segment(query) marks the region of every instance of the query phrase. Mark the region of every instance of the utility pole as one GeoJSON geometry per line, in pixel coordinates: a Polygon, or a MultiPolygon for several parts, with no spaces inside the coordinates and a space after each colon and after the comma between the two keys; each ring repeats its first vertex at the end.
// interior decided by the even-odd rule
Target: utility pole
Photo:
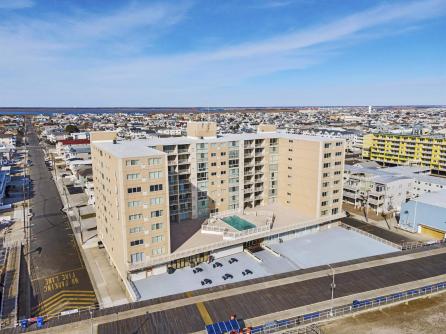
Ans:
{"type": "Polygon", "coordinates": [[[335,282],[335,271],[333,267],[329,264],[327,264],[331,270],[332,274],[332,283],[330,284],[331,288],[331,303],[330,312],[330,316],[333,316],[333,309],[334,295],[334,291],[336,287],[335,282]]]}

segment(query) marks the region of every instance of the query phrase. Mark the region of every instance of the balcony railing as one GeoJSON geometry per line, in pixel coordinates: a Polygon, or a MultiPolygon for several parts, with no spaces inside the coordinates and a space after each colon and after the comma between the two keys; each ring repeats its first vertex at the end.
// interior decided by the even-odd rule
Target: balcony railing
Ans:
{"type": "Polygon", "coordinates": [[[281,227],[270,231],[270,230],[252,234],[245,235],[237,239],[231,240],[225,240],[218,242],[174,253],[156,257],[157,258],[146,258],[146,260],[140,263],[134,264],[128,264],[130,271],[143,269],[147,267],[170,262],[182,258],[198,254],[215,250],[234,245],[240,244],[240,243],[254,239],[270,236],[272,231],[274,235],[299,229],[305,229],[316,225],[345,217],[345,213],[340,213],[335,215],[326,216],[309,221],[306,225],[302,226],[299,223],[281,227]]]}

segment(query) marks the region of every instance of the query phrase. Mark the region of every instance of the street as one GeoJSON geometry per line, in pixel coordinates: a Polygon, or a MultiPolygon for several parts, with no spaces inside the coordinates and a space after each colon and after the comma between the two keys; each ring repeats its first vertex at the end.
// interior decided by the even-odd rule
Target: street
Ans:
{"type": "Polygon", "coordinates": [[[27,293],[27,288],[21,287],[20,304],[22,309],[20,311],[21,316],[30,316],[50,314],[56,314],[65,310],[87,307],[97,304],[94,291],[66,214],[61,210],[63,206],[57,189],[52,177],[45,164],[43,151],[34,128],[28,123],[29,160],[33,161],[29,169],[33,187],[33,195],[31,199],[31,206],[33,215],[30,224],[31,240],[28,254],[24,254],[23,277],[28,277],[27,270],[29,259],[30,267],[31,293],[27,293]],[[29,298],[31,314],[26,315],[26,302],[29,298]]]}

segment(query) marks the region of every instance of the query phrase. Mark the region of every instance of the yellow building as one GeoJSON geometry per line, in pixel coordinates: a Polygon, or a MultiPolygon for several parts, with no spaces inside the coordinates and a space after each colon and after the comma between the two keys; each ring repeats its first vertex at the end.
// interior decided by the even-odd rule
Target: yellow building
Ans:
{"type": "Polygon", "coordinates": [[[398,165],[417,165],[431,168],[434,173],[442,174],[446,174],[446,139],[444,136],[385,134],[370,134],[364,136],[363,143],[363,150],[362,154],[364,158],[377,161],[387,166],[398,165]]]}
{"type": "Polygon", "coordinates": [[[164,272],[170,267],[179,267],[206,260],[210,255],[220,251],[241,250],[248,245],[284,233],[309,226],[316,226],[341,218],[345,141],[339,139],[294,135],[275,132],[274,127],[261,126],[258,133],[217,136],[216,123],[192,122],[187,127],[187,137],[158,138],[146,140],[116,141],[113,133],[91,133],[93,173],[98,234],[106,249],[111,261],[118,271],[122,279],[137,279],[164,272]],[[224,215],[228,212],[252,221],[254,228],[237,231],[228,226],[222,230],[208,220],[209,216],[224,215]]]}

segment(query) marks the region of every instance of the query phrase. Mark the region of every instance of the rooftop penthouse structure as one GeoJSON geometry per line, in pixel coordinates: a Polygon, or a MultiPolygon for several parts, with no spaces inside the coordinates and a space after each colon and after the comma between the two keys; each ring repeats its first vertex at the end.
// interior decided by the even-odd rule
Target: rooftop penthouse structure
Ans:
{"type": "Polygon", "coordinates": [[[178,268],[206,261],[211,255],[215,257],[260,244],[267,238],[274,238],[328,223],[341,217],[345,142],[340,139],[285,134],[276,132],[273,126],[261,125],[257,133],[245,134],[217,135],[217,125],[212,122],[189,122],[186,137],[157,138],[145,140],[117,141],[114,132],[91,132],[93,174],[96,203],[98,235],[123,280],[135,280],[166,271],[169,267],[178,268]]]}

